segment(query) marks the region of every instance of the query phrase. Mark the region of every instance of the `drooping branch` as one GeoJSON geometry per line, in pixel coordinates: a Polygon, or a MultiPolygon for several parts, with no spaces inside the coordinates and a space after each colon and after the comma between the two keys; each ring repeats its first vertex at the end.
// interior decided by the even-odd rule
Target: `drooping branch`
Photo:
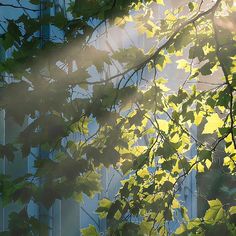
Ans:
{"type": "Polygon", "coordinates": [[[194,23],[201,18],[208,15],[212,13],[217,9],[219,5],[222,0],[217,0],[215,4],[209,9],[205,11],[200,13],[194,17],[184,22],[178,27],[175,30],[163,45],[160,46],[152,55],[148,57],[142,62],[129,68],[128,69],[121,73],[115,74],[117,75],[112,76],[104,81],[84,82],[80,82],[82,83],[95,84],[99,84],[110,81],[118,77],[123,76],[132,70],[136,70],[134,71],[136,72],[143,68],[152,60],[156,60],[157,56],[158,57],[162,50],[163,50],[167,48],[173,43],[175,38],[181,30],[182,30],[189,25],[194,23]]]}

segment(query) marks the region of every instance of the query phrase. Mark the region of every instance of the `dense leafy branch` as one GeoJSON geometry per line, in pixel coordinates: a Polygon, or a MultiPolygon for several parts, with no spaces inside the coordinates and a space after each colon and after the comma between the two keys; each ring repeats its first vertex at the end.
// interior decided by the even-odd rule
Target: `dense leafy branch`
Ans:
{"type": "MultiPolygon", "coordinates": [[[[123,76],[129,72],[129,71],[134,70],[136,72],[141,69],[145,67],[150,61],[154,60],[154,64],[157,59],[161,51],[168,48],[174,41],[175,38],[179,33],[182,30],[187,26],[194,23],[201,18],[210,14],[214,13],[221,1],[222,0],[217,0],[215,4],[209,9],[196,15],[196,16],[191,19],[190,19],[183,23],[178,27],[175,30],[168,38],[166,42],[162,45],[150,56],[142,62],[137,65],[132,66],[134,67],[129,68],[123,72],[120,73],[110,77],[109,79],[106,79],[106,82],[114,79],[118,77],[123,76]]],[[[98,81],[89,83],[90,84],[104,83],[102,82],[104,81],[98,81]]]]}

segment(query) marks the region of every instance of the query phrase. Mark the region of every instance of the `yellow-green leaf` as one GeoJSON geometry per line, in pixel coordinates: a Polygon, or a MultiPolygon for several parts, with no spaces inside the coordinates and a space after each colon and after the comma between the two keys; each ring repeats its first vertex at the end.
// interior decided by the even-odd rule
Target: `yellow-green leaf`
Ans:
{"type": "Polygon", "coordinates": [[[218,114],[214,113],[216,114],[212,114],[211,116],[207,117],[207,123],[205,125],[203,132],[203,134],[211,134],[219,128],[221,128],[223,126],[224,122],[218,115],[218,114]]]}
{"type": "Polygon", "coordinates": [[[160,120],[162,119],[158,120],[157,120],[159,127],[159,129],[165,132],[166,134],[168,131],[168,122],[165,120],[160,120]]]}
{"type": "Polygon", "coordinates": [[[163,5],[165,5],[163,0],[156,0],[157,4],[165,6],[163,5]]]}
{"type": "Polygon", "coordinates": [[[176,229],[175,234],[179,235],[180,234],[184,233],[186,230],[186,225],[185,224],[181,224],[179,227],[178,229],[177,227],[177,231],[176,229]]]}
{"type": "Polygon", "coordinates": [[[231,208],[230,206],[229,213],[232,215],[236,214],[236,206],[232,206],[231,208]]]}
{"type": "Polygon", "coordinates": [[[96,229],[93,225],[89,225],[89,227],[82,229],[81,228],[81,232],[83,236],[99,236],[99,234],[96,229]]]}
{"type": "Polygon", "coordinates": [[[136,173],[141,177],[144,178],[145,176],[149,176],[149,170],[148,172],[147,168],[144,168],[140,170],[136,173]]]}
{"type": "Polygon", "coordinates": [[[222,206],[222,204],[219,199],[214,200],[208,201],[210,207],[206,212],[204,218],[204,220],[208,223],[214,224],[220,221],[221,221],[224,216],[224,210],[222,206]]]}

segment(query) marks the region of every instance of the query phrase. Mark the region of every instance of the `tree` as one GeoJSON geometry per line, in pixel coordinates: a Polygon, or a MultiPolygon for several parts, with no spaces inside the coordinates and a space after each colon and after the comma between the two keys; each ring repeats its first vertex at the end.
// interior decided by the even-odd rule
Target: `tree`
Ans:
{"type": "MultiPolygon", "coordinates": [[[[0,69],[2,73],[0,106],[12,118],[23,127],[15,142],[0,146],[1,156],[13,161],[16,150],[20,150],[25,158],[29,156],[34,146],[45,150],[35,157],[36,172],[14,179],[10,176],[1,175],[1,191],[3,203],[20,202],[24,205],[20,212],[11,214],[9,221],[9,230],[5,235],[46,235],[47,228],[37,218],[29,217],[26,210],[30,200],[49,208],[56,199],[75,197],[81,198],[82,193],[92,196],[100,191],[99,170],[104,166],[118,168],[128,178],[124,180],[115,200],[102,199],[96,212],[103,218],[109,219],[108,235],[166,235],[170,234],[185,235],[211,235],[212,230],[222,226],[228,235],[235,235],[235,224],[236,206],[231,202],[224,202],[217,199],[208,199],[209,208],[201,218],[189,219],[187,211],[178,198],[177,192],[180,184],[193,170],[200,173],[213,169],[216,164],[235,181],[236,144],[235,135],[235,72],[236,32],[234,28],[235,18],[235,0],[191,1],[187,4],[172,9],[162,0],[132,1],[84,0],[71,2],[67,10],[68,15],[73,16],[70,21],[60,10],[51,17],[47,12],[55,6],[50,3],[40,4],[45,13],[35,18],[29,17],[29,11],[37,12],[40,1],[31,0],[32,8],[0,3],[1,7],[8,7],[25,10],[16,21],[7,19],[7,29],[1,36],[1,44],[5,51],[11,49],[13,55],[1,63],[0,69]],[[141,48],[134,45],[122,48],[105,50],[96,47],[92,42],[96,35],[100,37],[112,26],[124,31],[127,24],[144,38],[148,48],[141,48]],[[183,82],[176,92],[168,88],[168,82],[173,78],[164,75],[170,65],[185,77],[183,82]],[[168,222],[183,218],[178,229],[174,232],[169,231],[168,222]],[[51,25],[57,32],[55,36],[42,34],[42,29],[51,25]],[[128,215],[139,216],[140,224],[126,220],[128,215]],[[189,159],[189,153],[192,148],[197,148],[197,155],[189,159]],[[119,73],[113,69],[117,62],[124,67],[119,73]],[[215,153],[220,148],[223,152],[216,163],[215,153]],[[145,145],[138,145],[139,138],[147,140],[145,145]],[[71,139],[71,133],[79,136],[78,140],[71,139]],[[22,124],[30,117],[32,121],[27,125],[22,124]],[[95,30],[105,28],[100,36],[95,30]],[[163,13],[156,16],[156,9],[160,9],[163,13]],[[198,130],[197,134],[192,132],[193,127],[198,130]],[[97,129],[91,132],[91,125],[97,129]],[[205,85],[204,89],[200,88],[201,83],[205,85]],[[109,74],[109,68],[113,68],[109,74]],[[40,180],[41,184],[34,180],[40,180]]],[[[99,235],[93,225],[87,229],[82,230],[84,235],[99,235]]]]}

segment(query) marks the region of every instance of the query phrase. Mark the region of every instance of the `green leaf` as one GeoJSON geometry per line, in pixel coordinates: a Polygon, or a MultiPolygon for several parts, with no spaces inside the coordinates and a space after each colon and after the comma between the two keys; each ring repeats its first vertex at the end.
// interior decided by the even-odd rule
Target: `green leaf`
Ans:
{"type": "Polygon", "coordinates": [[[187,229],[186,225],[184,224],[182,224],[176,229],[175,234],[179,235],[184,233],[187,229]]]}
{"type": "Polygon", "coordinates": [[[56,27],[61,28],[65,27],[68,21],[66,17],[65,17],[63,13],[57,13],[53,18],[53,23],[56,27]]]}
{"type": "Polygon", "coordinates": [[[154,0],[158,3],[156,4],[163,5],[164,7],[165,3],[164,5],[164,0],[154,0]]]}
{"type": "Polygon", "coordinates": [[[146,235],[147,234],[148,235],[149,233],[149,236],[153,225],[153,223],[152,222],[142,221],[140,225],[140,233],[142,233],[142,235],[146,235]]]}
{"type": "Polygon", "coordinates": [[[198,155],[201,161],[202,160],[207,160],[205,159],[211,160],[212,152],[213,151],[207,150],[200,150],[198,153],[198,155]]]}
{"type": "Polygon", "coordinates": [[[14,160],[15,156],[14,152],[17,150],[12,144],[1,145],[0,143],[0,158],[2,158],[6,157],[8,161],[12,161],[11,162],[14,160]]]}
{"type": "Polygon", "coordinates": [[[212,69],[215,65],[215,63],[213,62],[209,62],[207,63],[200,68],[199,71],[200,71],[202,75],[208,75],[212,74],[212,69]]]}
{"type": "Polygon", "coordinates": [[[103,198],[105,199],[100,200],[98,206],[97,210],[96,208],[96,213],[98,213],[98,214],[101,219],[106,217],[108,213],[109,208],[111,207],[112,203],[109,199],[103,198]]]}
{"type": "Polygon", "coordinates": [[[230,206],[229,213],[232,215],[236,214],[236,206],[232,206],[231,208],[230,206]]]}
{"type": "Polygon", "coordinates": [[[81,229],[81,232],[83,236],[99,236],[99,232],[98,234],[96,227],[95,229],[95,226],[91,225],[90,224],[88,228],[81,229]]]}
{"type": "Polygon", "coordinates": [[[193,2],[189,2],[188,5],[188,6],[190,10],[191,13],[194,9],[195,7],[195,6],[193,2]]]}
{"type": "Polygon", "coordinates": [[[207,222],[205,223],[214,224],[219,223],[224,217],[224,211],[223,206],[219,199],[215,199],[217,200],[212,200],[208,201],[208,203],[210,207],[206,212],[204,218],[204,220],[207,222]]]}

